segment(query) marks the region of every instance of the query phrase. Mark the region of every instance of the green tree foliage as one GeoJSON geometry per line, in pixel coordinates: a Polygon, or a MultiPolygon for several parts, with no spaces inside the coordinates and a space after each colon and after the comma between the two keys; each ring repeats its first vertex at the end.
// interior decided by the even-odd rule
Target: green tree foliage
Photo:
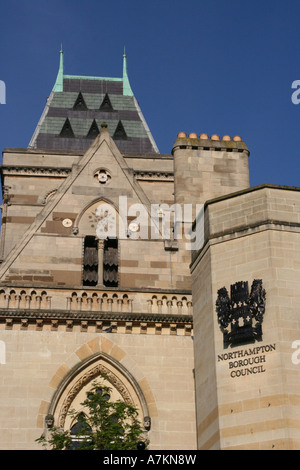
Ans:
{"type": "Polygon", "coordinates": [[[72,417],[72,426],[70,431],[65,431],[60,428],[52,427],[49,431],[46,437],[44,433],[37,441],[46,448],[53,450],[137,450],[137,445],[147,448],[148,443],[145,439],[144,432],[138,419],[137,408],[120,400],[114,402],[110,401],[111,389],[100,383],[93,383],[93,387],[87,394],[85,401],[81,404],[83,408],[79,413],[73,410],[69,413],[72,417]]]}

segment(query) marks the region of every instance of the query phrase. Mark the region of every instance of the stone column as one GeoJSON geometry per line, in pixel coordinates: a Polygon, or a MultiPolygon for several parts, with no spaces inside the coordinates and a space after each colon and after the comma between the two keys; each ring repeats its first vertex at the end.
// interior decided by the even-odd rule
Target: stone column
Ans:
{"type": "Polygon", "coordinates": [[[67,309],[68,311],[71,310],[71,306],[72,298],[73,297],[69,296],[67,298],[67,309]]]}
{"type": "Polygon", "coordinates": [[[19,309],[20,305],[21,297],[20,295],[16,295],[15,297],[16,301],[16,309],[19,309]]]}
{"type": "Polygon", "coordinates": [[[93,310],[92,309],[92,299],[93,298],[89,297],[87,298],[88,310],[89,311],[93,310]]]}
{"type": "Polygon", "coordinates": [[[5,296],[4,296],[6,301],[5,306],[6,310],[9,306],[10,296],[10,294],[5,294],[5,296]]]}
{"type": "Polygon", "coordinates": [[[25,296],[26,302],[25,308],[28,309],[29,309],[30,305],[31,296],[29,295],[27,295],[25,296]]]}
{"type": "Polygon", "coordinates": [[[47,296],[46,298],[47,306],[48,309],[51,309],[51,296],[47,296]]]}
{"type": "Polygon", "coordinates": [[[41,303],[42,297],[39,295],[37,295],[36,298],[37,305],[37,309],[40,309],[41,305],[41,303]]]}
{"type": "Polygon", "coordinates": [[[98,277],[97,286],[100,287],[104,287],[103,284],[103,270],[104,250],[104,245],[105,241],[106,240],[98,239],[98,277]]]}

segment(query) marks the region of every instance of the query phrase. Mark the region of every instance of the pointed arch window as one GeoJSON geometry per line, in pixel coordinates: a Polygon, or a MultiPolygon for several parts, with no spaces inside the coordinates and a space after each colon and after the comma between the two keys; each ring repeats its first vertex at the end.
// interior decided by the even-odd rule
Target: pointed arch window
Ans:
{"type": "Polygon", "coordinates": [[[70,429],[71,443],[71,450],[75,450],[79,448],[84,444],[84,447],[87,451],[89,448],[89,441],[91,450],[93,449],[91,437],[92,435],[92,431],[91,427],[87,424],[86,419],[84,413],[80,413],[78,420],[70,429]]]}

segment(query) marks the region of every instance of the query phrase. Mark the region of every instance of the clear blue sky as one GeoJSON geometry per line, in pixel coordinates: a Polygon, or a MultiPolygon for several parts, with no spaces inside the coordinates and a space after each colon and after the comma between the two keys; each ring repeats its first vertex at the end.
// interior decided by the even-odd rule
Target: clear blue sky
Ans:
{"type": "Polygon", "coordinates": [[[0,77],[6,84],[6,105],[0,105],[0,145],[2,150],[6,147],[27,147],[55,81],[58,69],[60,44],[63,43],[66,74],[121,77],[123,49],[126,45],[130,83],[161,153],[169,153],[179,131],[225,135],[240,135],[251,150],[250,165],[251,186],[266,183],[299,186],[300,154],[299,142],[300,106],[292,103],[292,81],[300,79],[300,0],[253,0],[249,1],[235,0],[154,0],[150,1],[124,0],[103,1],[99,0],[2,0],[0,14],[1,21],[0,38],[1,58],[0,77]]]}

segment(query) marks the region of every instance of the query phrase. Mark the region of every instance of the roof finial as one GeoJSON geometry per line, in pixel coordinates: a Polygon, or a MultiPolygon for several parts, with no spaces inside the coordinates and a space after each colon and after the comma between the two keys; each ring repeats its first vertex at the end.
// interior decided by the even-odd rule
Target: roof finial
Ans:
{"type": "Polygon", "coordinates": [[[123,79],[125,75],[126,77],[127,75],[127,59],[125,47],[124,45],[123,61],[123,79]]]}
{"type": "Polygon", "coordinates": [[[63,51],[62,44],[61,42],[60,59],[59,69],[55,84],[52,91],[55,92],[63,92],[63,76],[64,72],[63,55],[63,51]]]}
{"type": "Polygon", "coordinates": [[[127,70],[127,58],[125,49],[125,45],[124,47],[123,62],[123,95],[126,96],[133,96],[133,93],[131,89],[128,77],[127,70]]]}

